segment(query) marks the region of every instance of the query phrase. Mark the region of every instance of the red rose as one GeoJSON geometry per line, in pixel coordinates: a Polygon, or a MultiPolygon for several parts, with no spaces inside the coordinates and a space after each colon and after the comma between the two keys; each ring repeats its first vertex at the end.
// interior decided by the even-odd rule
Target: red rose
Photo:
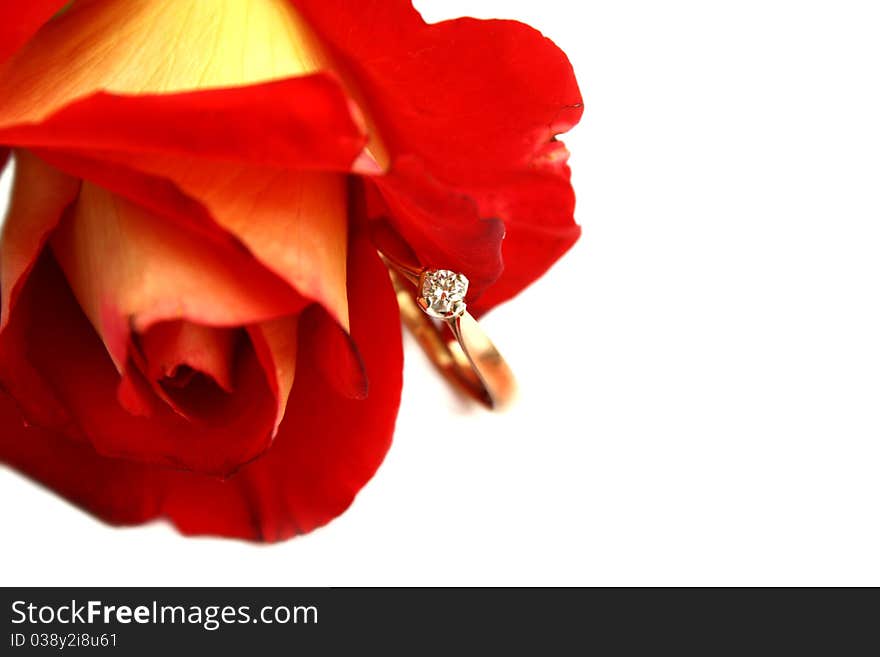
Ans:
{"type": "Polygon", "coordinates": [[[380,464],[390,444],[400,393],[402,358],[397,304],[385,268],[369,238],[371,222],[391,224],[424,265],[451,268],[469,276],[471,307],[480,313],[513,296],[545,271],[578,237],[564,146],[553,137],[578,122],[582,102],[568,61],[551,42],[519,22],[462,19],[428,26],[405,0],[229,0],[207,3],[190,0],[39,0],[0,0],[0,160],[14,154],[16,180],[0,246],[0,458],[108,521],[129,524],[167,516],[182,532],[274,541],[314,529],[342,512],[380,464]]]}

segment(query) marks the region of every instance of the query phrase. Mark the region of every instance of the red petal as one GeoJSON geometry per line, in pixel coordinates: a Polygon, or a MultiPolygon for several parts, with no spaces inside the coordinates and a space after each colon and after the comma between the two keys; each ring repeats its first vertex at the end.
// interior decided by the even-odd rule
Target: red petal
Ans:
{"type": "Polygon", "coordinates": [[[503,172],[529,165],[532,158],[554,135],[572,128],[582,114],[582,100],[570,64],[564,54],[548,39],[529,26],[514,21],[461,19],[426,25],[408,0],[388,0],[353,3],[347,0],[295,0],[295,4],[316,29],[320,37],[345,58],[380,125],[382,137],[393,153],[417,153],[436,177],[451,182],[491,180],[503,172]]]}
{"type": "Polygon", "coordinates": [[[397,160],[394,171],[373,181],[379,190],[387,209],[380,217],[395,227],[419,257],[422,265],[435,268],[450,269],[464,273],[471,283],[471,299],[496,281],[501,273],[501,245],[505,229],[501,221],[488,215],[481,215],[479,206],[472,197],[450,192],[449,188],[437,183],[414,158],[407,156],[397,160]]]}
{"type": "MultiPolygon", "coordinates": [[[[341,175],[310,173],[317,169],[348,171],[366,144],[365,124],[335,76],[317,71],[330,68],[323,50],[297,12],[283,0],[241,0],[225,3],[204,3],[197,0],[158,0],[133,6],[125,0],[79,3],[39,33],[28,47],[0,70],[0,96],[7,99],[0,108],[0,143],[25,144],[42,152],[62,150],[99,174],[100,184],[139,192],[141,204],[153,207],[137,189],[145,182],[136,172],[106,171],[109,162],[166,178],[194,200],[247,246],[258,259],[306,296],[323,304],[344,329],[348,324],[345,302],[345,186],[341,175]],[[174,40],[154,38],[157,32],[174,31],[174,40]]],[[[162,201],[184,205],[164,188],[162,201]]]]}
{"type": "MultiPolygon", "coordinates": [[[[364,483],[370,479],[382,460],[390,444],[402,383],[402,355],[397,305],[385,267],[378,259],[372,246],[361,239],[352,245],[349,282],[352,325],[351,331],[361,353],[370,383],[369,396],[363,400],[349,399],[338,394],[325,380],[311,348],[313,337],[307,329],[300,335],[304,346],[287,414],[272,449],[262,458],[241,471],[229,484],[235,485],[248,500],[250,515],[242,519],[238,535],[272,541],[309,531],[327,522],[347,508],[364,483]]],[[[211,495],[190,477],[180,476],[168,499],[166,511],[184,533],[215,533],[227,531],[223,517],[201,514],[198,502],[211,495]]]]}
{"type": "MultiPolygon", "coordinates": [[[[554,160],[548,164],[545,171],[535,170],[515,173],[493,187],[477,189],[472,192],[479,205],[481,214],[504,217],[507,230],[502,248],[505,267],[502,277],[469,309],[478,315],[511,298],[541,275],[577,241],[582,229],[572,221],[575,205],[575,194],[569,182],[570,173],[564,161],[554,160]]],[[[558,150],[565,151],[561,144],[556,144],[558,150]]]]}
{"type": "Polygon", "coordinates": [[[126,94],[169,93],[199,89],[241,86],[312,73],[328,69],[326,53],[295,9],[285,0],[150,0],[144,3],[127,0],[77,0],[59,17],[43,27],[5,67],[0,68],[0,94],[4,99],[2,111],[32,123],[75,99],[100,90],[126,94]],[[8,95],[10,88],[18,93],[8,95]]]}
{"type": "Polygon", "coordinates": [[[182,369],[201,373],[209,377],[226,392],[233,392],[233,360],[239,331],[229,328],[210,327],[183,320],[156,323],[140,336],[140,344],[148,366],[148,375],[155,381],[166,379],[172,384],[181,377],[182,369]]]}
{"type": "Polygon", "coordinates": [[[4,390],[16,398],[23,414],[29,423],[60,431],[69,436],[81,436],[81,432],[62,401],[29,359],[24,346],[27,344],[29,327],[26,321],[9,322],[0,333],[0,391],[4,390]]]}
{"type": "Polygon", "coordinates": [[[24,50],[0,69],[0,143],[122,153],[161,153],[265,165],[349,169],[367,141],[361,118],[336,78],[322,71],[330,70],[325,53],[302,18],[285,0],[242,0],[208,3],[197,0],[157,0],[133,4],[125,0],[103,0],[99,2],[77,2],[64,15],[41,30],[24,50]],[[174,39],[158,38],[163,33],[174,33],[174,39]]]}
{"type": "Polygon", "coordinates": [[[319,370],[336,391],[351,399],[365,399],[368,395],[369,386],[364,364],[353,337],[348,333],[320,306],[312,306],[304,312],[301,320],[304,333],[312,335],[311,352],[319,370]]]}
{"type": "Polygon", "coordinates": [[[67,4],[69,0],[0,0],[0,64],[18,50],[54,15],[67,4]]]}
{"type": "Polygon", "coordinates": [[[69,175],[92,182],[104,189],[131,201],[149,211],[168,218],[211,243],[225,242],[229,248],[241,247],[232,237],[226,236],[201,203],[182,193],[180,189],[170,181],[143,173],[116,163],[103,161],[68,152],[43,149],[35,149],[31,151],[45,162],[69,175]]]}
{"type": "Polygon", "coordinates": [[[304,305],[303,299],[271,274],[263,269],[245,252],[228,248],[225,243],[209,244],[204,238],[88,183],[84,183],[76,206],[52,237],[52,247],[83,309],[104,340],[110,353],[121,370],[127,354],[130,328],[141,331],[158,321],[185,318],[197,323],[215,326],[239,326],[298,312],[304,305]]]}
{"type": "Polygon", "coordinates": [[[348,170],[367,141],[362,126],[356,118],[354,107],[336,79],[326,73],[243,87],[156,95],[120,96],[107,93],[97,93],[73,102],[39,123],[19,123],[12,117],[5,119],[0,108],[0,144],[93,152],[132,154],[147,153],[198,157],[204,159],[296,168],[348,170]]]}
{"type": "Polygon", "coordinates": [[[265,322],[248,327],[248,333],[254,346],[256,354],[263,368],[277,403],[277,409],[274,427],[276,431],[285,414],[296,371],[298,336],[298,317],[291,316],[265,322]]]}
{"type": "MultiPolygon", "coordinates": [[[[553,43],[528,26],[510,21],[481,21],[465,18],[427,26],[407,0],[384,0],[352,3],[345,0],[294,0],[297,7],[331,48],[357,85],[393,159],[388,181],[376,179],[390,205],[431,207],[432,200],[417,201],[427,187],[447,189],[447,205],[464,195],[480,206],[480,216],[504,219],[508,240],[518,243],[505,258],[499,290],[483,301],[484,308],[514,294],[542,273],[577,235],[572,216],[535,214],[514,206],[512,179],[533,189],[528,195],[560,207],[559,189],[528,178],[533,172],[539,179],[548,171],[542,164],[554,136],[571,128],[582,115],[582,100],[568,59],[553,43]],[[426,182],[415,184],[398,170],[403,155],[422,163],[426,182]],[[530,248],[532,238],[547,231],[568,233],[557,240],[540,239],[530,248]],[[486,196],[512,196],[507,206],[485,203],[486,196]],[[408,199],[394,198],[408,188],[408,199]]],[[[477,215],[459,212],[457,220],[424,222],[423,212],[403,210],[393,218],[398,231],[417,242],[421,259],[463,269],[476,283],[471,290],[476,295],[501,272],[499,232],[479,242],[470,241],[472,252],[455,257],[469,236],[481,233],[477,215]]],[[[561,168],[555,172],[565,187],[568,178],[561,168]]]]}
{"type": "MultiPolygon", "coordinates": [[[[189,422],[163,404],[155,404],[148,417],[135,417],[116,403],[120,377],[102,344],[74,299],[60,271],[49,256],[42,258],[30,276],[8,327],[0,337],[1,353],[20,352],[33,369],[23,371],[4,358],[3,384],[19,398],[27,400],[40,392],[27,389],[34,370],[61,402],[98,452],[104,455],[206,473],[227,475],[262,453],[270,445],[276,407],[262,369],[252,351],[244,350],[237,359],[235,373],[236,393],[224,396],[223,403],[215,405],[205,421],[189,422]]],[[[145,386],[149,384],[130,368],[131,384],[145,386]]]]}
{"type": "MultiPolygon", "coordinates": [[[[114,523],[141,523],[160,515],[168,516],[184,533],[219,535],[273,541],[316,528],[344,511],[381,462],[389,446],[398,406],[402,379],[402,355],[396,301],[385,270],[371,246],[362,239],[352,246],[349,259],[352,329],[370,379],[370,394],[366,400],[352,400],[339,395],[325,380],[311,354],[312,331],[304,331],[302,358],[286,418],[271,450],[227,481],[102,457],[85,444],[44,429],[25,427],[15,406],[0,393],[0,423],[10,429],[0,434],[0,459],[48,485],[81,506],[114,523]]],[[[84,352],[77,376],[82,378],[94,364],[84,352]]],[[[100,363],[100,343],[93,336],[88,344],[100,363]]],[[[104,359],[103,371],[112,373],[112,366],[104,359]]]]}
{"type": "MultiPolygon", "coordinates": [[[[205,169],[184,175],[190,186],[188,191],[198,193],[224,221],[223,227],[218,225],[202,204],[190,198],[168,181],[116,165],[62,152],[39,150],[40,156],[64,171],[93,180],[114,193],[133,200],[145,209],[172,219],[185,231],[225,252],[241,247],[235,240],[223,238],[222,227],[234,231],[260,260],[298,289],[318,298],[343,329],[349,325],[345,281],[346,220],[345,193],[340,181],[323,174],[265,171],[249,168],[205,169]],[[230,171],[235,171],[235,184],[229,183],[230,171]]],[[[360,396],[365,385],[355,349],[350,348],[345,369],[337,369],[338,363],[329,363],[335,381],[352,396],[360,396]]],[[[291,369],[288,384],[281,383],[280,410],[282,414],[292,375],[291,369]]],[[[117,336],[117,347],[121,351],[126,333],[117,336]]],[[[343,334],[339,339],[350,345],[350,337],[343,334]]],[[[267,370],[272,377],[275,367],[270,365],[267,370]]],[[[337,326],[330,335],[341,333],[337,326]]],[[[261,338],[252,334],[255,344],[261,338]]]]}
{"type": "Polygon", "coordinates": [[[6,324],[12,307],[25,277],[32,266],[50,233],[58,223],[64,210],[76,197],[80,186],[78,181],[47,165],[25,150],[17,152],[15,174],[8,214],[2,225],[2,238],[0,242],[0,331],[6,324]]]}
{"type": "Polygon", "coordinates": [[[347,225],[345,178],[341,175],[321,172],[296,171],[179,157],[139,155],[133,159],[134,170],[124,164],[125,158],[102,152],[101,157],[116,158],[116,162],[98,160],[78,153],[38,149],[40,156],[58,168],[92,181],[153,211],[168,215],[199,232],[216,233],[218,227],[234,235],[261,263],[291,284],[300,294],[320,302],[345,329],[348,325],[345,289],[345,254],[347,225]]]}
{"type": "Polygon", "coordinates": [[[60,433],[34,425],[27,421],[11,397],[0,389],[0,423],[3,427],[0,437],[0,461],[13,467],[64,496],[74,503],[111,522],[129,524],[146,522],[156,517],[161,505],[161,488],[157,483],[158,469],[130,461],[99,456],[89,444],[70,440],[60,433]]]}
{"type": "Polygon", "coordinates": [[[236,237],[262,264],[285,280],[303,296],[321,303],[340,325],[348,329],[348,315],[345,285],[347,234],[346,180],[343,175],[324,172],[295,171],[166,157],[154,158],[138,157],[137,168],[170,179],[188,195],[204,205],[218,225],[236,237]]]}

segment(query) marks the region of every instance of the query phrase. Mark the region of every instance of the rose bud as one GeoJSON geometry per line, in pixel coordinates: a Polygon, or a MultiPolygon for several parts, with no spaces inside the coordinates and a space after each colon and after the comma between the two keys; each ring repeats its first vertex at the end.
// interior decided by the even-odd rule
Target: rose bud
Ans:
{"type": "Polygon", "coordinates": [[[166,517],[182,532],[275,541],[312,530],[342,513],[379,466],[390,445],[403,382],[400,314],[385,262],[379,257],[373,226],[388,226],[424,266],[455,270],[468,278],[470,311],[478,315],[515,295],[540,275],[578,239],[565,147],[554,137],[579,121],[582,103],[570,65],[558,47],[529,27],[515,22],[460,19],[428,26],[407,1],[288,0],[28,0],[0,0],[0,160],[14,162],[12,193],[0,243],[0,459],[110,523],[135,524],[166,517]]]}

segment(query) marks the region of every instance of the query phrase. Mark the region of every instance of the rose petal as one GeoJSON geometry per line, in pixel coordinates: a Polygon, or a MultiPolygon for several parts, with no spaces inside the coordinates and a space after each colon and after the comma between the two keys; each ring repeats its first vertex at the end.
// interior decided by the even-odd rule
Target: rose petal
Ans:
{"type": "Polygon", "coordinates": [[[293,385],[296,369],[298,337],[298,317],[286,317],[260,323],[248,327],[248,332],[273,393],[277,402],[277,409],[274,427],[276,431],[285,414],[290,393],[293,385]]]}
{"type": "Polygon", "coordinates": [[[32,152],[45,162],[69,175],[89,181],[153,213],[170,219],[188,231],[197,234],[210,243],[226,242],[228,248],[240,248],[240,243],[223,232],[202,204],[186,195],[170,181],[143,173],[122,165],[90,158],[67,152],[35,148],[32,152]]]}
{"type": "Polygon", "coordinates": [[[155,322],[182,318],[212,326],[240,326],[298,312],[305,302],[282,282],[261,268],[245,253],[228,249],[224,241],[213,244],[173,223],[89,183],[84,183],[77,203],[52,237],[52,249],[63,269],[84,311],[100,334],[120,372],[127,356],[130,328],[141,332],[155,322]]]}
{"type": "Polygon", "coordinates": [[[39,30],[41,26],[52,18],[70,0],[28,0],[24,2],[20,0],[0,0],[0,64],[19,49],[39,30]]]}
{"type": "Polygon", "coordinates": [[[197,227],[216,224],[239,239],[260,262],[291,284],[299,293],[322,304],[345,329],[348,325],[345,289],[345,257],[347,226],[347,194],[345,178],[340,174],[291,170],[205,161],[179,157],[140,155],[136,158],[139,172],[76,154],[39,149],[40,155],[67,172],[92,180],[153,210],[169,214],[197,227]]]}
{"type": "Polygon", "coordinates": [[[80,185],[78,181],[49,166],[25,150],[17,151],[15,174],[8,213],[0,231],[0,331],[7,324],[9,315],[24,278],[38,255],[49,234],[57,224],[67,206],[76,198],[80,185]]]}
{"type": "Polygon", "coordinates": [[[171,385],[184,382],[180,380],[184,369],[205,374],[226,392],[233,392],[232,372],[238,331],[228,328],[210,327],[183,320],[154,323],[140,338],[140,344],[148,366],[148,375],[156,381],[166,380],[171,385]]]}
{"type": "MultiPolygon", "coordinates": [[[[370,381],[370,396],[364,400],[347,399],[337,394],[323,379],[308,347],[311,338],[306,330],[301,336],[304,346],[287,415],[272,448],[265,456],[244,469],[231,481],[248,500],[249,515],[242,519],[236,535],[270,541],[281,540],[294,534],[307,532],[327,522],[347,508],[358,491],[377,469],[389,447],[402,383],[402,355],[396,301],[384,266],[367,240],[359,239],[352,246],[349,282],[353,337],[357,343],[370,381]]],[[[192,477],[175,476],[175,485],[168,495],[165,511],[184,533],[199,534],[228,531],[228,517],[212,517],[199,512],[198,501],[208,496],[203,485],[192,486],[192,477]]]]}
{"type": "Polygon", "coordinates": [[[16,398],[22,414],[28,424],[32,424],[58,431],[70,437],[79,437],[85,440],[80,429],[73,420],[65,406],[50,385],[28,359],[24,347],[28,339],[28,322],[9,322],[0,333],[0,391],[4,390],[16,398]]]}
{"type": "MultiPolygon", "coordinates": [[[[77,2],[64,14],[46,25],[18,52],[0,68],[0,97],[4,97],[0,123],[36,123],[72,101],[99,91],[121,94],[151,94],[246,85],[329,69],[320,45],[292,5],[284,0],[153,0],[133,3],[127,0],[103,0],[99,2],[77,2]]],[[[27,0],[39,5],[46,2],[27,0]]]]}
{"type": "MultiPolygon", "coordinates": [[[[94,154],[132,167],[140,164],[142,154],[185,156],[214,161],[235,161],[258,165],[302,169],[348,170],[359,155],[367,138],[356,109],[336,79],[325,73],[250,86],[172,94],[125,96],[99,92],[83,97],[36,121],[27,121],[6,111],[6,105],[0,106],[0,143],[94,154]]],[[[0,76],[0,93],[16,93],[3,88],[3,80],[0,76]]]]}
{"type": "MultiPolygon", "coordinates": [[[[235,234],[262,262],[311,299],[319,301],[343,327],[348,327],[345,300],[345,196],[342,176],[302,172],[303,168],[347,171],[359,156],[366,141],[363,119],[337,80],[326,73],[303,75],[333,66],[295,9],[283,0],[221,0],[212,4],[190,0],[162,0],[134,5],[118,0],[78,4],[40,32],[13,60],[0,69],[0,94],[11,99],[0,108],[0,141],[57,151],[95,170],[98,159],[166,178],[209,211],[219,223],[235,234]],[[173,44],[153,36],[168,29],[176,34],[173,44]]],[[[139,186],[118,169],[98,174],[130,190],[139,186]]]]}
{"type": "MultiPolygon", "coordinates": [[[[370,396],[364,400],[351,400],[338,395],[324,380],[310,355],[311,334],[302,335],[305,346],[288,413],[272,449],[227,481],[99,456],[89,446],[36,427],[25,427],[15,406],[0,393],[0,423],[10,430],[0,434],[0,459],[51,487],[86,509],[113,523],[140,523],[165,514],[186,534],[210,534],[273,541],[316,528],[342,512],[380,464],[390,444],[402,381],[402,355],[395,299],[385,269],[372,248],[362,237],[352,248],[349,261],[351,299],[352,333],[360,348],[370,380],[370,396]]],[[[113,372],[107,361],[104,370],[113,372]]]]}
{"type": "Polygon", "coordinates": [[[352,336],[347,332],[320,306],[312,306],[304,312],[301,319],[303,331],[312,336],[310,349],[314,360],[318,365],[318,369],[338,393],[353,399],[364,399],[368,396],[369,384],[362,357],[352,336]]]}
{"type": "MultiPolygon", "coordinates": [[[[255,170],[237,177],[238,184],[226,185],[228,173],[207,171],[201,174],[183,174],[213,193],[213,209],[219,216],[229,218],[225,228],[240,231],[252,252],[277,273],[299,289],[304,289],[317,298],[341,327],[348,328],[348,316],[345,284],[346,216],[345,191],[339,178],[320,174],[267,172],[263,177],[255,170]],[[252,191],[251,202],[243,195],[252,191]]],[[[84,176],[156,213],[169,216],[184,229],[212,243],[223,242],[218,225],[203,206],[166,180],[106,163],[64,153],[40,150],[41,156],[65,171],[84,176]]],[[[358,397],[364,385],[357,361],[358,357],[348,337],[341,337],[342,344],[350,346],[346,358],[351,367],[333,371],[334,380],[348,393],[358,397]],[[351,373],[349,381],[341,375],[346,372],[351,373]]],[[[225,250],[236,247],[236,242],[227,239],[225,250]]]]}
{"type": "Polygon", "coordinates": [[[142,523],[155,518],[161,508],[161,487],[156,483],[160,470],[140,463],[100,456],[90,444],[70,440],[62,433],[32,424],[22,414],[12,397],[0,390],[0,422],[4,429],[0,434],[0,461],[20,471],[68,498],[72,502],[111,522],[122,524],[142,523]]]}
{"type": "MultiPolygon", "coordinates": [[[[499,232],[475,246],[473,253],[454,258],[472,234],[480,234],[479,216],[459,213],[459,220],[425,222],[419,207],[430,208],[431,187],[447,189],[447,205],[464,196],[479,206],[482,218],[501,218],[506,224],[506,239],[517,244],[505,258],[498,291],[481,302],[483,309],[519,291],[544,271],[578,235],[572,216],[526,213],[537,197],[559,207],[564,203],[556,197],[559,186],[544,185],[544,161],[555,135],[571,128],[582,116],[582,101],[571,66],[563,52],[531,27],[511,21],[483,21],[467,18],[426,25],[408,0],[352,3],[345,0],[296,0],[296,5],[353,80],[391,155],[392,165],[388,178],[375,178],[391,206],[398,206],[392,219],[398,231],[417,243],[421,259],[463,269],[475,282],[470,292],[476,297],[501,271],[499,232]],[[522,208],[486,202],[487,198],[509,195],[513,179],[532,188],[522,208]],[[412,177],[398,174],[402,157],[422,163],[424,182],[413,186],[412,177]],[[568,234],[552,240],[540,239],[530,251],[530,239],[547,231],[568,234]],[[421,204],[417,198],[427,190],[429,194],[421,204]],[[408,213],[399,206],[417,208],[408,213]],[[526,180],[532,172],[538,179],[526,180]]],[[[567,173],[560,167],[555,174],[567,185],[567,173]]]]}
{"type": "MultiPolygon", "coordinates": [[[[556,155],[545,171],[535,170],[513,174],[506,180],[492,187],[472,192],[479,205],[481,214],[505,217],[507,233],[502,246],[505,267],[503,275],[469,309],[477,316],[514,296],[540,276],[576,242],[582,230],[572,221],[575,205],[575,195],[569,181],[570,173],[562,155],[556,155]]],[[[564,147],[557,143],[557,148],[564,153],[564,147]]]]}
{"type": "Polygon", "coordinates": [[[499,174],[529,166],[535,154],[557,134],[573,127],[582,114],[582,100],[570,64],[562,51],[530,26],[513,21],[464,18],[427,25],[408,0],[354,3],[347,0],[296,0],[295,4],[319,35],[350,70],[372,111],[379,119],[379,129],[392,154],[417,154],[436,178],[455,184],[494,180],[499,174]]]}
{"type": "Polygon", "coordinates": [[[58,222],[65,208],[75,198],[79,188],[79,182],[56,171],[25,151],[19,151],[9,210],[0,230],[0,385],[19,398],[21,410],[30,422],[37,422],[73,435],[79,432],[66,410],[53,391],[26,358],[20,346],[26,338],[24,324],[10,325],[9,320],[12,310],[29,273],[50,232],[58,222]]]}
{"type": "Polygon", "coordinates": [[[453,269],[466,275],[471,283],[471,299],[497,280],[501,273],[501,262],[500,250],[506,227],[500,220],[489,215],[481,215],[477,202],[471,197],[456,193],[432,179],[419,161],[408,156],[397,159],[393,173],[373,181],[385,203],[387,211],[379,216],[394,226],[420,258],[422,265],[440,269],[453,269]]]}
{"type": "MultiPolygon", "coordinates": [[[[276,405],[265,376],[252,350],[245,348],[237,357],[234,371],[235,393],[223,396],[223,404],[213,404],[210,413],[199,414],[199,422],[189,422],[162,403],[154,404],[147,417],[135,417],[116,403],[120,377],[99,338],[78,305],[53,259],[47,253],[38,263],[24,288],[7,330],[0,337],[1,349],[20,352],[32,370],[22,371],[5,362],[2,384],[26,400],[34,393],[27,389],[28,376],[35,372],[55,394],[96,451],[103,455],[209,474],[227,476],[265,451],[271,444],[276,405]]],[[[131,385],[144,387],[150,385],[130,365],[127,370],[131,385]]]]}
{"type": "MultiPolygon", "coordinates": [[[[370,117],[360,117],[349,97],[360,100],[356,88],[343,95],[340,84],[324,75],[305,77],[312,73],[334,71],[336,67],[296,8],[285,0],[156,0],[134,4],[125,0],[105,0],[101,2],[80,2],[37,34],[22,52],[0,70],[0,97],[7,99],[0,111],[0,125],[36,124],[73,103],[53,131],[52,138],[96,148],[109,143],[113,149],[158,123],[162,128],[142,141],[148,151],[177,151],[177,144],[201,143],[201,147],[185,149],[209,157],[212,152],[232,149],[241,153],[259,152],[258,163],[287,162],[293,157],[314,161],[330,158],[344,145],[358,145],[346,159],[345,168],[355,161],[380,163],[387,159],[370,117]],[[246,86],[252,86],[245,95],[231,90],[213,94],[197,103],[176,92],[246,86]],[[232,136],[207,141],[198,137],[219,124],[221,130],[235,124],[237,132],[262,139],[232,136]],[[369,152],[361,153],[363,129],[352,130],[352,113],[371,127],[369,152]],[[283,145],[289,141],[308,146],[301,155],[283,145]],[[146,117],[148,122],[118,120],[133,115],[146,117]],[[262,122],[245,120],[252,113],[264,114],[262,122]],[[275,87],[260,83],[294,77],[275,87]],[[111,93],[78,103],[74,102],[104,91],[111,93]],[[167,104],[163,98],[170,93],[181,99],[167,104]],[[92,122],[96,116],[105,117],[96,131],[92,122]],[[156,38],[156,34],[174,34],[174,39],[156,38]],[[120,95],[137,95],[135,100],[113,97],[120,95]],[[148,98],[141,104],[141,97],[162,93],[161,97],[148,98]],[[337,130],[320,129],[329,123],[337,130]],[[166,120],[170,111],[178,120],[166,120]],[[283,148],[263,148],[269,143],[283,148]]],[[[23,135],[46,135],[39,128],[23,135]]]]}
{"type": "Polygon", "coordinates": [[[259,261],[289,283],[302,295],[321,303],[341,326],[348,329],[348,313],[346,296],[347,200],[346,180],[343,175],[319,172],[293,171],[162,158],[141,158],[139,169],[173,180],[188,196],[198,199],[208,210],[217,223],[239,239],[259,261]]]}

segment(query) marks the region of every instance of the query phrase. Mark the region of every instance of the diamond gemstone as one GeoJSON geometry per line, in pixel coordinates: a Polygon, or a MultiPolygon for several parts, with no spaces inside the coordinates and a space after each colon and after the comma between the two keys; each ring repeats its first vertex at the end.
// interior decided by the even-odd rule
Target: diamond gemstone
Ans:
{"type": "Polygon", "coordinates": [[[469,283],[468,279],[462,274],[449,270],[429,270],[422,274],[420,304],[428,315],[441,319],[450,319],[462,314],[466,309],[465,299],[469,283]]]}

